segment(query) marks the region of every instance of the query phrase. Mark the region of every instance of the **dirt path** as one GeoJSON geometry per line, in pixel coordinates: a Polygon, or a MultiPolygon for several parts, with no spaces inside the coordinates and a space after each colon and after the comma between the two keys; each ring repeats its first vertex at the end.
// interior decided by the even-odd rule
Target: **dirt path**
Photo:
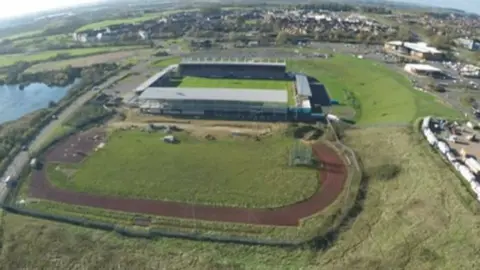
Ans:
{"type": "MultiPolygon", "coordinates": [[[[30,191],[33,198],[45,199],[70,204],[102,208],[119,211],[157,215],[162,216],[225,222],[285,226],[297,226],[300,220],[321,211],[334,202],[343,189],[347,178],[347,169],[341,158],[334,149],[324,144],[318,143],[312,147],[315,154],[323,165],[320,171],[321,188],[308,200],[291,205],[272,209],[255,209],[198,205],[184,203],[137,199],[131,199],[96,195],[76,192],[57,188],[51,185],[47,178],[46,169],[33,172],[30,191]]],[[[69,144],[65,143],[57,146],[52,152],[63,152],[63,147],[69,144]]],[[[58,155],[52,154],[46,154],[47,161],[55,161],[48,159],[58,155]]]]}
{"type": "MultiPolygon", "coordinates": [[[[270,128],[261,128],[257,129],[244,127],[236,127],[224,126],[216,125],[218,126],[203,125],[183,123],[164,123],[158,122],[160,123],[151,123],[157,125],[166,125],[164,126],[174,125],[179,128],[186,130],[199,130],[207,132],[211,131],[240,132],[254,134],[259,134],[271,132],[273,130],[270,128]]],[[[133,126],[146,127],[150,124],[145,123],[127,122],[112,122],[114,123],[109,123],[109,127],[118,128],[127,128],[133,126]]]]}

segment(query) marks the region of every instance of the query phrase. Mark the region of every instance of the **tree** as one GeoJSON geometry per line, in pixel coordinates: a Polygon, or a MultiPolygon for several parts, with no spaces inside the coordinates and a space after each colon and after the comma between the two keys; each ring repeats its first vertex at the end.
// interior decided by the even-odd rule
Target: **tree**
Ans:
{"type": "Polygon", "coordinates": [[[204,16],[209,16],[213,15],[218,14],[221,12],[221,8],[220,7],[212,6],[208,6],[210,7],[205,7],[200,10],[201,14],[206,15],[204,16]]]}
{"type": "Polygon", "coordinates": [[[282,31],[277,34],[276,40],[276,44],[279,45],[283,45],[287,43],[288,39],[289,38],[288,33],[282,31]]]}
{"type": "Polygon", "coordinates": [[[240,16],[236,18],[236,26],[240,28],[241,27],[245,24],[245,18],[242,16],[240,16]]]}
{"type": "Polygon", "coordinates": [[[451,42],[451,41],[447,36],[443,36],[437,35],[436,36],[432,38],[432,42],[431,43],[433,46],[443,50],[450,50],[451,42]]]}

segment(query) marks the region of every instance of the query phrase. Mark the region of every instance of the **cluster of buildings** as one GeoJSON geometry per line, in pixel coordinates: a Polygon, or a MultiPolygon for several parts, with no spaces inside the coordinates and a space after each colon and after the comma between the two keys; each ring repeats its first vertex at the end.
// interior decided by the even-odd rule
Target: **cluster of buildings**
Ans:
{"type": "Polygon", "coordinates": [[[374,36],[381,35],[389,35],[394,33],[398,30],[390,26],[381,24],[376,21],[360,15],[353,14],[345,15],[341,15],[334,12],[317,12],[309,10],[296,10],[285,10],[274,12],[270,11],[265,13],[265,22],[270,23],[277,21],[280,21],[282,30],[292,35],[307,35],[328,30],[329,31],[333,31],[357,34],[363,32],[374,36]]]}
{"type": "Polygon", "coordinates": [[[293,75],[287,74],[285,61],[275,61],[269,62],[209,59],[191,59],[183,59],[179,65],[172,65],[150,78],[136,89],[137,97],[134,103],[145,113],[155,114],[178,115],[205,117],[218,117],[227,118],[283,121],[288,119],[323,118],[323,114],[316,108],[309,80],[305,75],[299,74],[293,75]],[[218,88],[177,88],[171,82],[185,76],[190,76],[208,78],[226,78],[245,79],[284,80],[292,82],[293,89],[240,89],[218,88]]]}
{"type": "Polygon", "coordinates": [[[390,41],[385,43],[384,50],[388,53],[394,54],[398,56],[407,58],[412,60],[423,61],[440,61],[444,59],[444,53],[436,48],[430,46],[426,43],[422,42],[416,42],[394,41],[390,41]]]}
{"type": "Polygon", "coordinates": [[[81,31],[76,32],[72,34],[72,37],[75,42],[87,43],[102,42],[113,42],[118,41],[122,39],[139,40],[145,40],[149,38],[149,35],[146,28],[146,25],[141,25],[122,23],[124,24],[112,25],[104,28],[81,31]]]}
{"type": "MultiPolygon", "coordinates": [[[[455,169],[470,185],[477,196],[477,200],[480,200],[480,184],[477,179],[480,175],[480,164],[474,157],[467,155],[464,150],[461,154],[461,158],[458,158],[447,142],[437,138],[435,134],[432,130],[432,128],[441,130],[450,128],[454,129],[456,127],[447,127],[447,120],[436,120],[431,117],[425,117],[422,122],[421,126],[423,134],[430,145],[439,151],[442,155],[455,169]]],[[[451,135],[449,140],[456,141],[455,135],[451,135]]],[[[470,135],[470,140],[474,139],[474,135],[470,135]]]]}
{"type": "Polygon", "coordinates": [[[457,46],[465,48],[471,51],[480,51],[480,40],[476,38],[457,38],[459,39],[455,39],[454,42],[457,46]]]}

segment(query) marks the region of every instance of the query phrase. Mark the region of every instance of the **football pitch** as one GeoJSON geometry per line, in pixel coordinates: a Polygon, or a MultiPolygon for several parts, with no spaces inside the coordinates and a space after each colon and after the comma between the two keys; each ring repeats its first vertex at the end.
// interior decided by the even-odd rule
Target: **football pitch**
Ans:
{"type": "Polygon", "coordinates": [[[271,89],[286,90],[291,83],[292,85],[292,81],[271,80],[247,79],[230,79],[216,78],[190,77],[186,76],[188,77],[184,77],[178,87],[183,88],[226,88],[249,89],[271,89]]]}

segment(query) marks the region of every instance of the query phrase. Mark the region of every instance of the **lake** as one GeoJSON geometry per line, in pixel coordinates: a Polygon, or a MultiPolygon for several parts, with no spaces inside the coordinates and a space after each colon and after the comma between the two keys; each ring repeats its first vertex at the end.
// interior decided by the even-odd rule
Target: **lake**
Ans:
{"type": "Polygon", "coordinates": [[[67,94],[69,87],[50,87],[41,83],[33,83],[21,90],[20,89],[19,85],[6,85],[0,86],[0,124],[9,121],[16,120],[25,115],[40,109],[48,107],[50,101],[57,102],[67,94]]]}

